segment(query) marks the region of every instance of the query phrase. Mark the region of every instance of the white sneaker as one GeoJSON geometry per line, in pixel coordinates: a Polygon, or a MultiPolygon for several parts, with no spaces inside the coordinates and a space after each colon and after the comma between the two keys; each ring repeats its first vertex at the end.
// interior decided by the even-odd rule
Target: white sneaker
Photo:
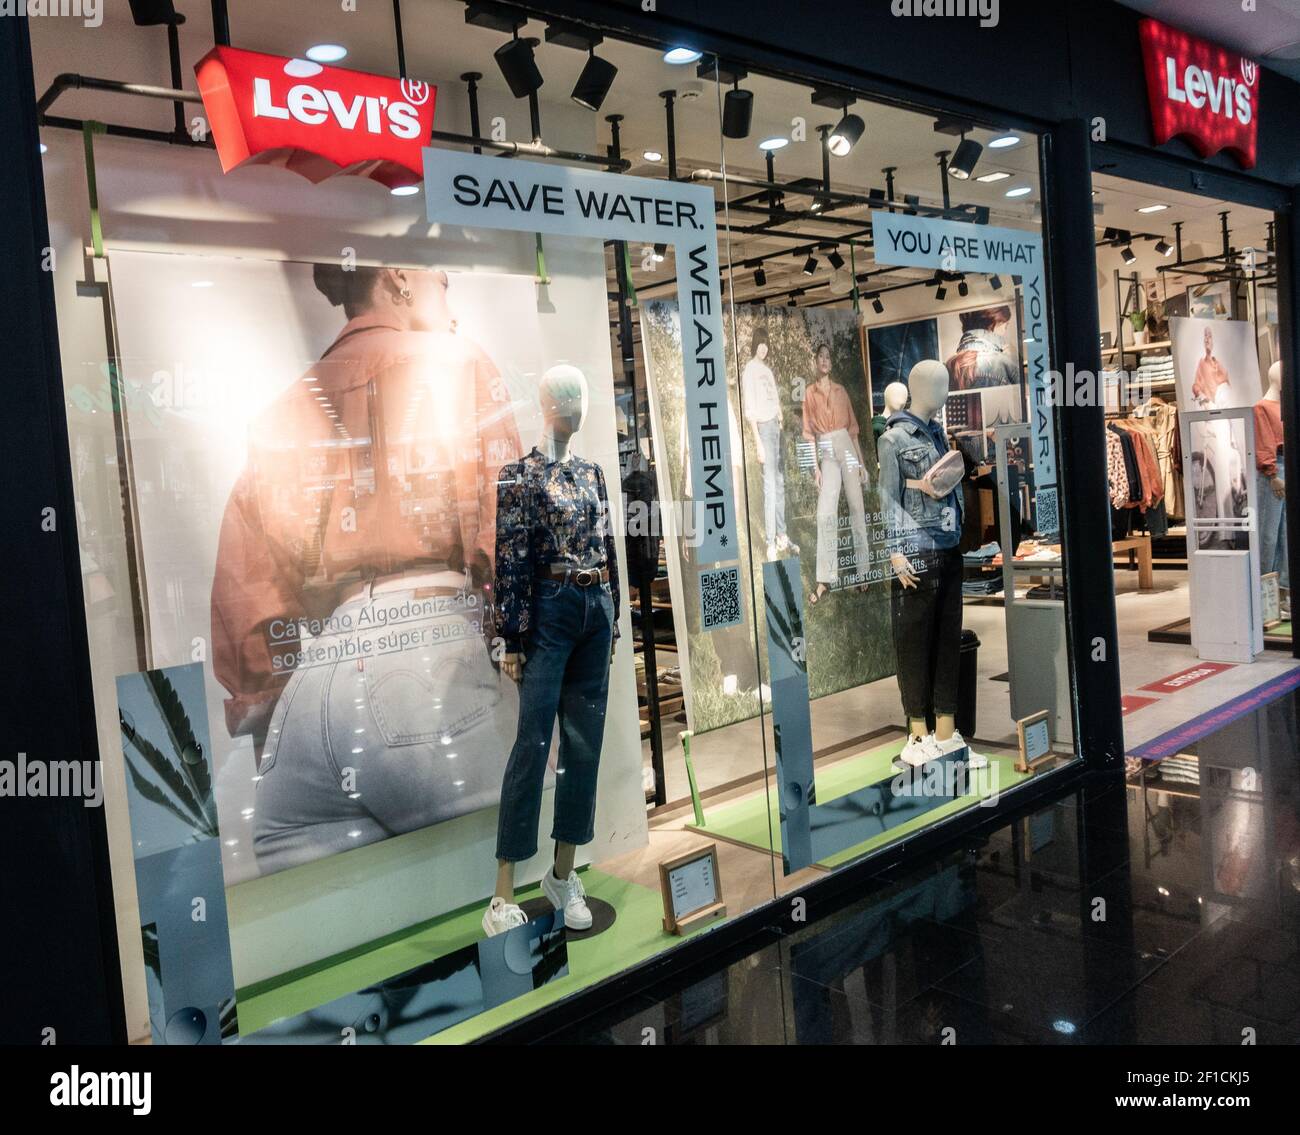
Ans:
{"type": "Polygon", "coordinates": [[[902,762],[912,767],[918,767],[924,764],[942,757],[943,753],[932,734],[927,734],[924,738],[912,734],[898,757],[902,762]]]}
{"type": "Polygon", "coordinates": [[[955,753],[964,748],[967,752],[965,762],[967,769],[980,769],[988,767],[988,759],[984,756],[971,749],[958,730],[954,730],[953,734],[948,740],[938,743],[941,752],[945,754],[955,753]]]}
{"type": "Polygon", "coordinates": [[[588,929],[592,926],[593,918],[585,899],[586,891],[576,871],[571,871],[566,880],[557,879],[552,869],[546,871],[542,881],[543,892],[556,910],[563,910],[565,927],[579,931],[588,929]]]}
{"type": "Polygon", "coordinates": [[[797,555],[800,551],[799,546],[792,541],[787,535],[782,535],[777,538],[776,545],[779,551],[792,555],[797,555]]]}
{"type": "Polygon", "coordinates": [[[777,543],[769,543],[767,547],[767,561],[774,562],[780,559],[780,551],[777,543]]]}
{"type": "Polygon", "coordinates": [[[518,905],[507,902],[498,896],[492,899],[489,907],[482,919],[483,928],[486,935],[492,937],[525,924],[528,920],[527,915],[518,905]]]}

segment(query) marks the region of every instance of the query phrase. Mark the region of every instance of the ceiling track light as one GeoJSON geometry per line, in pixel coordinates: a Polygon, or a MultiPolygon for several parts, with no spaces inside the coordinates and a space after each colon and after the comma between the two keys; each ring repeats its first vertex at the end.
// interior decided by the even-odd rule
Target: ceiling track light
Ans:
{"type": "Polygon", "coordinates": [[[1155,244],[1155,251],[1159,256],[1168,257],[1174,252],[1173,246],[1166,241],[1162,239],[1155,244]]]}
{"type": "Polygon", "coordinates": [[[966,280],[962,279],[958,284],[958,292],[961,297],[967,297],[969,294],[969,286],[966,280]]]}
{"type": "Polygon", "coordinates": [[[974,140],[968,138],[963,134],[961,140],[948,164],[948,172],[951,177],[960,180],[969,180],[982,152],[983,146],[974,140]]]}
{"type": "Polygon", "coordinates": [[[1137,261],[1137,257],[1131,246],[1127,245],[1121,249],[1121,256],[1126,265],[1130,265],[1137,261]]]}
{"type": "Polygon", "coordinates": [[[613,83],[618,71],[615,65],[595,55],[593,49],[589,49],[589,55],[571,95],[572,100],[579,105],[593,112],[599,111],[613,83]]]}
{"type": "Polygon", "coordinates": [[[945,300],[947,295],[946,288],[941,284],[936,290],[935,297],[936,301],[941,302],[945,300]]]}
{"type": "Polygon", "coordinates": [[[1002,289],[1002,281],[999,275],[995,274],[989,277],[989,281],[990,287],[995,291],[1002,289]]]}
{"type": "Polygon", "coordinates": [[[849,112],[846,105],[844,114],[827,139],[827,147],[830,153],[838,157],[845,157],[861,138],[865,130],[865,124],[862,118],[854,113],[849,112]]]}
{"type": "Polygon", "coordinates": [[[765,287],[767,283],[767,278],[765,270],[759,266],[754,272],[754,282],[757,287],[765,287]]]}
{"type": "Polygon", "coordinates": [[[818,261],[815,255],[809,254],[803,266],[802,271],[805,276],[813,276],[817,270],[818,261]]]}
{"type": "Polygon", "coordinates": [[[722,132],[725,137],[733,139],[743,139],[749,136],[753,110],[753,95],[751,91],[739,89],[738,84],[725,93],[723,111],[722,132]]]}
{"type": "Polygon", "coordinates": [[[845,262],[843,257],[839,253],[837,249],[832,249],[827,255],[827,259],[834,270],[838,270],[844,267],[845,262]]]}
{"type": "Polygon", "coordinates": [[[878,295],[877,296],[873,296],[871,301],[873,310],[877,314],[883,314],[885,309],[882,301],[878,295]]]}
{"type": "Polygon", "coordinates": [[[543,84],[543,78],[537,66],[534,55],[535,39],[515,38],[501,45],[493,54],[501,73],[515,98],[525,98],[537,92],[543,84]]]}

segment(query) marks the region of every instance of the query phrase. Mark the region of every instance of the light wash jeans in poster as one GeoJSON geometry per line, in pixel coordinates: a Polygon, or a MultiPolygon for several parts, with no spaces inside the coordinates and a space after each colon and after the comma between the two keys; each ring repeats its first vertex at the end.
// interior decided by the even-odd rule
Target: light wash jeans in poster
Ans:
{"type": "Polygon", "coordinates": [[[303,642],[321,650],[365,650],[365,656],[301,665],[294,671],[274,710],[258,780],[252,829],[258,868],[264,875],[495,805],[518,717],[515,684],[494,669],[482,630],[483,602],[478,594],[430,596],[424,589],[398,589],[361,594],[340,604],[329,621],[333,631],[303,642]]]}
{"type": "Polygon", "coordinates": [[[817,455],[821,476],[817,508],[817,555],[816,578],[819,583],[835,585],[839,578],[839,501],[842,492],[847,500],[854,553],[854,565],[851,574],[860,579],[868,570],[869,560],[861,465],[846,428],[818,436],[817,455]]]}
{"type": "MultiPolygon", "coordinates": [[[[1285,498],[1279,499],[1274,496],[1269,477],[1257,471],[1257,492],[1261,548],[1260,557],[1262,575],[1275,571],[1279,573],[1279,586],[1284,589],[1289,589],[1288,555],[1285,511],[1286,507],[1285,498]]],[[[1277,458],[1277,476],[1285,482],[1286,476],[1284,457],[1280,452],[1277,458]]]]}
{"type": "Polygon", "coordinates": [[[781,430],[778,418],[773,418],[766,422],[757,423],[757,431],[763,445],[762,477],[764,500],[764,533],[766,541],[770,544],[787,535],[785,509],[785,481],[782,461],[781,430]]]}

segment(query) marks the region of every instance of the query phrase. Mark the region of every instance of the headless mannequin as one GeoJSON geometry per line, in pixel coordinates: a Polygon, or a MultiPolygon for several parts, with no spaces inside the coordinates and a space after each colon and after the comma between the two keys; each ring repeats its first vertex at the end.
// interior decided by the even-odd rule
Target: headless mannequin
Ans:
{"type": "MultiPolygon", "coordinates": [[[[543,376],[539,392],[539,397],[543,420],[543,433],[537,447],[549,462],[568,461],[570,454],[569,443],[574,433],[581,429],[586,413],[586,395],[585,380],[576,368],[561,366],[553,368],[543,376]]],[[[509,903],[514,901],[515,862],[499,859],[494,895],[509,903]]],[[[553,872],[558,879],[565,879],[573,869],[576,853],[576,845],[557,841],[553,872]]],[[[502,658],[501,671],[517,684],[521,681],[525,657],[524,653],[507,653],[502,658]]]]}
{"type": "MultiPolygon", "coordinates": [[[[932,421],[945,404],[949,392],[950,382],[948,371],[944,364],[936,360],[925,360],[914,366],[909,374],[907,387],[897,383],[890,384],[885,393],[886,406],[889,406],[890,391],[897,387],[910,396],[912,413],[923,421],[932,421]]],[[[890,562],[895,575],[905,589],[915,588],[919,581],[905,555],[897,552],[890,555],[890,562]]],[[[941,742],[950,739],[955,731],[955,717],[950,714],[936,715],[935,726],[935,738],[941,742]]],[[[927,722],[923,719],[909,718],[908,725],[910,733],[917,738],[925,738],[929,732],[927,722]]]]}

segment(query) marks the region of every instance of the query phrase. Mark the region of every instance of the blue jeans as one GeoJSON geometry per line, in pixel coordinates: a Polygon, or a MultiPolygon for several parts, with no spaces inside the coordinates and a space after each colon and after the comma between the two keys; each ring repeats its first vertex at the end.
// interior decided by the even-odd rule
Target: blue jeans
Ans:
{"type": "MultiPolygon", "coordinates": [[[[1285,508],[1285,499],[1278,500],[1273,494],[1269,477],[1257,472],[1257,490],[1261,549],[1260,558],[1262,575],[1275,571],[1279,573],[1279,586],[1284,589],[1289,589],[1288,555],[1285,508]]],[[[1286,480],[1284,457],[1280,452],[1277,457],[1277,477],[1286,480]]]]}
{"type": "Polygon", "coordinates": [[[521,678],[518,732],[504,775],[498,823],[497,859],[518,862],[535,856],[543,786],[553,730],[558,713],[560,733],[552,839],[579,846],[593,839],[598,766],[604,731],[613,630],[613,602],[608,584],[585,587],[545,579],[536,581],[534,627],[523,646],[525,661],[521,678]]]}
{"type": "Polygon", "coordinates": [[[764,535],[769,544],[786,535],[785,498],[785,482],[782,462],[781,431],[777,418],[756,425],[764,450],[764,460],[761,464],[764,501],[764,535]]]}

